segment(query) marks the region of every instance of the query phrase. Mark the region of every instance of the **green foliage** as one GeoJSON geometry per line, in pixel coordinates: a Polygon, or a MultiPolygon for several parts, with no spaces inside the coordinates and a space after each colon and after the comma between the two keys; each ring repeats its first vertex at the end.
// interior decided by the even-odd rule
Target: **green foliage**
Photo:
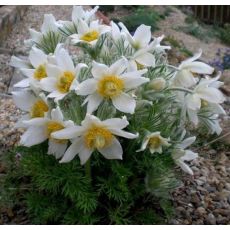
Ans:
{"type": "Polygon", "coordinates": [[[226,24],[225,23],[224,28],[220,28],[219,38],[222,40],[220,41],[222,41],[228,45],[230,45],[230,24],[226,24]]]}
{"type": "Polygon", "coordinates": [[[130,32],[131,31],[135,31],[138,26],[142,24],[149,25],[151,26],[151,30],[154,31],[158,29],[157,23],[163,18],[164,18],[164,15],[162,15],[157,12],[152,8],[149,8],[144,6],[142,7],[138,7],[131,15],[125,16],[118,20],[119,19],[113,19],[116,23],[116,21],[120,21],[124,23],[130,32]]]}

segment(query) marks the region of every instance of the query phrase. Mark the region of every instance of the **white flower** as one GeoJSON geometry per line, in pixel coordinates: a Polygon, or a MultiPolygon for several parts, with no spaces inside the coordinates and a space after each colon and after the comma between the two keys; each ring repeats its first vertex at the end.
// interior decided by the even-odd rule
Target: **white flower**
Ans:
{"type": "Polygon", "coordinates": [[[84,42],[93,45],[95,45],[100,36],[101,35],[105,33],[110,31],[110,26],[102,25],[100,24],[98,20],[90,22],[89,26],[85,21],[84,21],[81,19],[79,19],[77,24],[78,34],[74,34],[70,36],[72,39],[72,43],[75,44],[80,42],[84,42]]]}
{"type": "Polygon", "coordinates": [[[40,43],[40,40],[41,42],[43,36],[47,34],[49,32],[59,32],[58,29],[59,26],[60,28],[60,24],[57,22],[52,14],[45,14],[43,23],[41,27],[41,32],[39,32],[33,29],[29,29],[30,34],[31,38],[31,39],[26,40],[25,43],[26,44],[30,45],[34,43],[40,43]]]}
{"type": "Polygon", "coordinates": [[[143,48],[136,51],[131,57],[129,61],[129,70],[138,70],[142,69],[146,67],[154,67],[155,65],[155,59],[154,55],[149,52],[147,48],[143,48]]]}
{"type": "Polygon", "coordinates": [[[172,48],[169,46],[164,46],[160,45],[160,42],[164,39],[164,35],[162,35],[162,36],[154,38],[154,39],[148,46],[148,50],[152,52],[153,51],[157,53],[160,53],[167,49],[168,50],[172,48]]]}
{"type": "Polygon", "coordinates": [[[147,48],[148,45],[151,39],[151,27],[143,24],[138,27],[135,32],[133,36],[130,34],[128,30],[123,23],[120,22],[119,25],[122,28],[122,32],[124,32],[126,36],[127,39],[132,47],[138,50],[138,49],[147,48]]]}
{"type": "Polygon", "coordinates": [[[24,123],[28,129],[27,130],[21,137],[20,144],[29,147],[43,142],[48,139],[49,139],[49,143],[48,154],[51,154],[58,158],[62,157],[67,147],[67,140],[63,140],[61,141],[56,139],[52,137],[51,136],[52,133],[74,125],[72,121],[64,121],[64,120],[63,116],[59,107],[56,108],[51,111],[51,118],[46,117],[40,118],[34,118],[30,120],[26,121],[24,121],[24,123]]]}
{"type": "Polygon", "coordinates": [[[95,111],[104,99],[111,99],[114,106],[120,111],[133,114],[136,106],[136,100],[128,94],[126,90],[134,89],[150,80],[146,78],[140,76],[148,71],[145,69],[139,71],[125,72],[127,59],[122,58],[114,63],[109,67],[103,64],[98,63],[94,61],[93,62],[92,72],[93,78],[87,79],[77,86],[76,90],[76,94],[85,96],[88,95],[84,102],[87,103],[87,112],[91,113],[95,111]]]}
{"type": "Polygon", "coordinates": [[[178,68],[179,70],[175,73],[173,81],[173,85],[177,86],[181,86],[187,88],[188,88],[195,85],[199,79],[194,76],[194,72],[196,74],[212,74],[214,70],[215,69],[206,64],[195,60],[199,59],[202,53],[201,49],[199,52],[192,57],[182,62],[178,68]]]}
{"type": "MultiPolygon", "coordinates": [[[[22,91],[20,91],[12,92],[13,98],[13,100],[17,107],[18,107],[22,110],[28,112],[28,114],[23,116],[23,120],[28,120],[34,118],[41,117],[45,117],[49,111],[49,106],[47,100],[47,99],[44,94],[45,93],[40,93],[38,96],[30,90],[26,89],[22,91]]],[[[21,120],[17,125],[18,128],[20,125],[23,126],[21,122],[21,120]]]]}
{"type": "Polygon", "coordinates": [[[176,164],[181,167],[182,170],[191,175],[193,175],[193,171],[191,169],[184,161],[190,161],[196,159],[198,156],[198,154],[190,150],[186,150],[186,148],[192,144],[196,139],[196,137],[191,137],[183,140],[182,143],[177,145],[176,148],[172,154],[172,156],[176,164]]]}
{"type": "Polygon", "coordinates": [[[148,87],[152,90],[156,91],[160,91],[164,89],[166,85],[166,80],[164,78],[160,77],[158,78],[156,78],[150,81],[148,85],[148,87]]]}
{"type": "Polygon", "coordinates": [[[87,24],[88,23],[95,18],[95,14],[97,11],[99,7],[100,6],[95,6],[93,9],[89,10],[84,10],[82,6],[73,6],[72,17],[72,21],[76,24],[77,24],[79,19],[80,19],[84,20],[87,24]]]}
{"type": "Polygon", "coordinates": [[[148,147],[151,153],[153,154],[155,152],[162,153],[162,147],[165,146],[167,147],[171,145],[169,143],[170,139],[165,138],[160,135],[160,132],[152,132],[154,133],[149,133],[144,137],[141,148],[140,150],[136,150],[138,151],[136,152],[143,151],[148,147]]]}
{"type": "Polygon", "coordinates": [[[117,118],[113,118],[102,121],[96,117],[92,115],[87,114],[85,119],[82,121],[81,126],[76,126],[59,131],[52,134],[52,137],[60,140],[67,139],[73,139],[70,147],[68,148],[60,162],[62,163],[71,161],[78,153],[82,166],[89,159],[91,155],[94,150],[98,150],[106,159],[122,159],[123,152],[122,147],[119,142],[115,136],[119,136],[130,139],[138,138],[138,134],[133,134],[122,130],[129,124],[125,116],[121,119],[117,118]]]}
{"type": "Polygon", "coordinates": [[[70,55],[68,53],[64,48],[60,48],[62,49],[59,49],[55,56],[57,65],[58,66],[54,65],[48,64],[46,69],[48,77],[41,80],[40,82],[41,88],[45,91],[50,93],[47,97],[53,98],[57,101],[61,99],[70,91],[75,89],[78,84],[78,82],[77,78],[80,72],[81,68],[86,67],[87,67],[87,65],[80,63],[75,67],[70,55]]]}

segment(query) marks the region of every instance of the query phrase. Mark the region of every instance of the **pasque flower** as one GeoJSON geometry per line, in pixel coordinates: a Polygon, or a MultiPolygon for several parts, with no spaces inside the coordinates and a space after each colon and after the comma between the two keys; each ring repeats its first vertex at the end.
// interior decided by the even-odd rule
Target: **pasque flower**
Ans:
{"type": "Polygon", "coordinates": [[[51,117],[40,117],[29,120],[23,122],[27,129],[27,130],[21,137],[20,144],[29,147],[43,142],[48,139],[49,139],[49,143],[48,154],[53,154],[56,158],[60,158],[64,153],[67,147],[68,141],[66,140],[58,140],[52,137],[51,134],[56,131],[64,129],[64,128],[73,126],[75,124],[71,121],[64,121],[64,120],[63,116],[59,107],[56,108],[51,111],[51,117]]]}
{"type": "Polygon", "coordinates": [[[133,134],[122,130],[129,124],[126,117],[121,118],[113,118],[102,121],[98,118],[92,115],[87,114],[84,120],[82,121],[81,126],[76,126],[68,128],[52,133],[52,138],[63,140],[67,139],[71,139],[72,143],[65,153],[63,157],[60,162],[62,163],[71,161],[77,154],[80,158],[81,164],[85,164],[85,163],[90,157],[94,150],[98,150],[105,158],[110,159],[122,159],[123,151],[121,145],[115,136],[118,136],[130,139],[138,138],[138,134],[133,134]]]}
{"type": "Polygon", "coordinates": [[[127,67],[127,60],[123,58],[117,61],[109,67],[104,64],[98,63],[93,60],[92,71],[93,78],[88,79],[79,84],[76,89],[76,92],[78,95],[87,96],[84,103],[87,103],[87,112],[90,113],[94,112],[96,110],[103,100],[111,100],[113,105],[120,111],[127,113],[134,113],[136,103],[135,99],[125,91],[133,89],[149,81],[150,80],[141,76],[148,71],[145,69],[137,71],[128,72],[124,72],[127,67]]]}
{"type": "Polygon", "coordinates": [[[200,58],[202,53],[202,50],[199,51],[199,52],[192,57],[184,61],[179,65],[178,70],[175,74],[174,77],[173,81],[173,85],[188,88],[195,85],[197,83],[198,79],[194,74],[212,74],[214,70],[212,67],[202,62],[196,61],[196,60],[200,58]]]}
{"type": "Polygon", "coordinates": [[[75,68],[71,57],[70,56],[67,51],[63,48],[62,48],[57,51],[55,58],[56,58],[57,65],[48,64],[46,69],[48,77],[41,80],[40,83],[41,87],[44,91],[49,92],[48,97],[53,98],[57,101],[63,98],[69,91],[73,90],[77,87],[78,83],[78,82],[77,78],[80,72],[81,68],[87,67],[87,65],[82,63],[79,63],[75,68]]]}

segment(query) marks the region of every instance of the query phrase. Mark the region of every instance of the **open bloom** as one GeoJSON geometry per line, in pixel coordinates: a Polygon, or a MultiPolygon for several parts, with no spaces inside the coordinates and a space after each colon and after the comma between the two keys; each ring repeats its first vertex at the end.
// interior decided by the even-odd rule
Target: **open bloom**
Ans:
{"type": "Polygon", "coordinates": [[[78,34],[74,34],[70,36],[72,39],[72,43],[75,44],[80,42],[84,42],[89,44],[91,45],[95,45],[100,36],[101,35],[105,33],[110,31],[110,26],[108,26],[100,24],[98,20],[92,21],[89,25],[84,21],[81,19],[79,19],[77,24],[78,34]]]}
{"type": "Polygon", "coordinates": [[[148,45],[151,39],[151,27],[143,24],[138,27],[135,32],[133,36],[130,34],[128,30],[123,23],[120,22],[119,25],[122,29],[122,32],[125,34],[128,41],[132,47],[138,50],[138,49],[147,48],[148,45]]]}
{"type": "Polygon", "coordinates": [[[179,70],[175,73],[173,81],[173,85],[188,88],[195,85],[197,82],[198,80],[199,79],[194,76],[194,72],[196,74],[212,74],[214,70],[215,69],[206,64],[195,60],[199,59],[201,56],[202,52],[200,49],[199,53],[196,54],[192,57],[182,62],[178,68],[179,70]]]}
{"type": "Polygon", "coordinates": [[[44,91],[46,91],[50,93],[47,97],[53,98],[57,101],[61,99],[70,91],[75,89],[78,84],[77,77],[79,75],[81,68],[86,67],[87,67],[87,65],[80,63],[75,67],[73,62],[70,56],[67,51],[63,48],[62,48],[57,51],[55,58],[56,58],[57,65],[53,65],[49,64],[47,66],[47,73],[48,77],[43,79],[40,81],[41,87],[44,91]]]}
{"type": "Polygon", "coordinates": [[[154,133],[150,133],[145,136],[142,143],[141,149],[137,150],[137,152],[143,151],[148,147],[151,153],[153,154],[155,152],[162,153],[162,147],[165,146],[167,147],[170,146],[169,142],[170,140],[161,136],[160,133],[161,132],[152,132],[154,133]]]}
{"type": "MultiPolygon", "coordinates": [[[[12,92],[13,98],[13,100],[17,107],[18,107],[22,110],[27,112],[29,113],[23,116],[23,120],[28,120],[34,118],[43,117],[47,116],[47,114],[49,111],[49,106],[47,100],[47,99],[44,94],[45,93],[40,93],[38,96],[30,90],[26,89],[27,90],[12,92]]],[[[20,125],[23,126],[21,122],[21,121],[17,124],[18,128],[20,125]]]]}
{"type": "Polygon", "coordinates": [[[20,144],[28,147],[38,144],[39,144],[48,139],[49,139],[49,143],[48,154],[51,154],[59,158],[63,155],[67,147],[68,141],[66,140],[58,140],[52,137],[51,136],[52,133],[65,128],[73,126],[75,124],[71,121],[64,121],[64,120],[63,116],[59,107],[56,108],[51,111],[51,118],[46,117],[42,117],[34,118],[30,120],[26,121],[24,121],[25,126],[27,127],[27,131],[22,135],[20,142],[20,144]]]}
{"type": "Polygon", "coordinates": [[[91,155],[94,150],[98,150],[106,159],[122,159],[123,152],[122,147],[119,142],[115,136],[120,136],[125,138],[132,139],[138,137],[138,134],[133,134],[122,130],[129,124],[125,116],[121,119],[117,118],[113,118],[102,121],[96,117],[92,115],[87,114],[85,119],[82,121],[81,126],[76,126],[58,131],[52,134],[53,138],[62,140],[65,139],[72,139],[72,145],[68,148],[60,162],[69,162],[78,154],[80,158],[81,164],[85,164],[85,162],[89,159],[91,155]]]}
{"type": "Polygon", "coordinates": [[[127,113],[134,113],[136,102],[134,98],[124,91],[134,89],[144,83],[149,82],[149,79],[140,76],[148,71],[145,69],[137,71],[128,72],[124,73],[126,68],[126,64],[127,60],[123,58],[114,63],[109,67],[103,64],[93,62],[92,72],[93,78],[87,79],[77,86],[76,90],[76,94],[85,96],[88,95],[84,103],[88,103],[87,106],[87,112],[91,113],[96,110],[103,100],[106,99],[112,100],[113,105],[120,111],[127,113]]]}
{"type": "Polygon", "coordinates": [[[190,161],[196,159],[198,156],[198,154],[190,150],[186,150],[186,148],[192,144],[196,139],[196,137],[191,137],[184,139],[181,143],[176,146],[176,148],[172,154],[172,156],[176,164],[181,167],[182,170],[191,175],[193,175],[193,171],[191,169],[185,162],[186,161],[190,161]]]}

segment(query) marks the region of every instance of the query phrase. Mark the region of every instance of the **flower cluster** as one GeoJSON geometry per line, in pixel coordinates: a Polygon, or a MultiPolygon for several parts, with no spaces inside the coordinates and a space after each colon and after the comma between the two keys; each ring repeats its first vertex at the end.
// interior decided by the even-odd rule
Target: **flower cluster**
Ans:
{"type": "Polygon", "coordinates": [[[77,154],[80,159],[81,164],[85,164],[93,152],[97,151],[107,159],[123,159],[123,148],[131,143],[136,147],[134,154],[171,154],[172,158],[183,170],[191,174],[193,172],[185,162],[196,158],[197,154],[185,149],[195,141],[195,137],[184,137],[189,134],[189,127],[205,124],[210,131],[219,134],[221,130],[218,121],[218,116],[225,113],[220,104],[224,101],[224,97],[218,89],[222,83],[218,81],[219,77],[211,78],[214,69],[210,66],[197,60],[201,55],[201,51],[189,59],[184,61],[177,67],[167,64],[166,51],[171,48],[160,44],[164,37],[152,37],[150,26],[141,25],[131,34],[123,23],[105,25],[95,17],[98,6],[91,10],[85,10],[80,6],[74,6],[71,21],[56,21],[53,15],[44,15],[44,21],[39,32],[30,28],[31,38],[24,43],[30,48],[28,59],[24,60],[14,56],[11,60],[11,65],[19,69],[26,78],[14,85],[17,89],[13,94],[13,98],[17,106],[26,113],[16,126],[27,129],[21,138],[20,144],[28,147],[39,144],[47,140],[49,144],[48,153],[55,156],[62,163],[71,161],[77,154]]]}

